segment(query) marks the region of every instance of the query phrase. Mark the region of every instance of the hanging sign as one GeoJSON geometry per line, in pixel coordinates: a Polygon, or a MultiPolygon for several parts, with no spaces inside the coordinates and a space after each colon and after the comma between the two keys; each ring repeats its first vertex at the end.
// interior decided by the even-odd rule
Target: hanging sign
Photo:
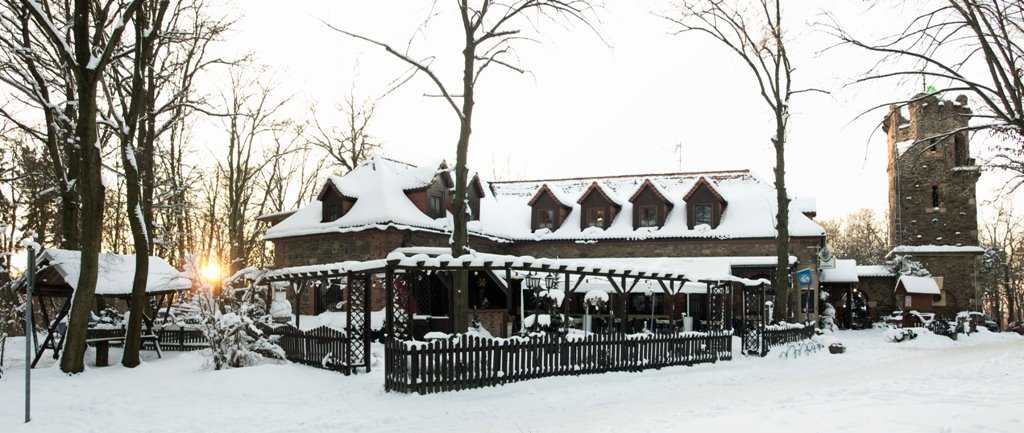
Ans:
{"type": "Polygon", "coordinates": [[[797,278],[798,286],[805,287],[810,287],[812,280],[812,268],[806,268],[797,272],[797,278]]]}

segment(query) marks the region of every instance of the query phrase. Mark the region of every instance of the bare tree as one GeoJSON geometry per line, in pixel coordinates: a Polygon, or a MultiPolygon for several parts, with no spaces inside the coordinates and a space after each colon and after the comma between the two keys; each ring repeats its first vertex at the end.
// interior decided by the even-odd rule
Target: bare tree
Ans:
{"type": "MultiPolygon", "coordinates": [[[[437,74],[431,64],[432,57],[424,58],[363,35],[332,27],[345,35],[379,46],[397,59],[410,65],[415,73],[422,73],[429,78],[458,119],[459,136],[456,148],[455,187],[452,212],[454,219],[451,244],[454,257],[469,253],[467,223],[470,211],[467,203],[467,187],[469,182],[467,161],[476,95],[476,86],[484,71],[493,66],[499,66],[521,73],[526,72],[518,63],[514,48],[520,42],[531,40],[531,36],[523,32],[522,27],[537,29],[539,19],[549,19],[556,22],[579,22],[594,30],[590,24],[597,0],[459,0],[457,4],[464,43],[458,48],[462,55],[462,72],[460,86],[453,86],[437,74]]],[[[456,332],[468,325],[468,276],[463,270],[455,273],[454,283],[452,322],[456,332]]]]}
{"type": "MultiPolygon", "coordinates": [[[[855,82],[861,83],[893,78],[908,80],[924,79],[936,84],[933,94],[967,92],[977,104],[971,125],[943,134],[951,135],[965,131],[987,131],[1008,137],[1009,145],[997,146],[997,156],[988,164],[993,168],[1008,170],[1015,175],[1015,180],[1006,191],[1013,191],[1024,182],[1024,141],[1021,133],[1024,128],[1024,50],[1020,42],[1024,36],[1024,2],[1009,0],[946,0],[925,7],[923,12],[910,18],[902,31],[877,41],[861,38],[844,28],[833,18],[827,26],[841,44],[851,45],[881,55],[880,62],[855,82]]],[[[911,101],[886,101],[878,107],[894,103],[905,105],[911,101]]]]}
{"type": "Polygon", "coordinates": [[[97,139],[97,94],[106,67],[123,54],[116,49],[121,46],[121,37],[142,4],[141,0],[92,2],[87,0],[74,0],[72,7],[72,22],[57,24],[46,11],[47,7],[35,1],[23,0],[36,24],[37,31],[44,35],[60,58],[62,64],[74,74],[77,106],[74,139],[79,158],[79,177],[75,185],[81,196],[81,224],[83,228],[81,235],[81,265],[79,283],[73,298],[65,349],[61,362],[61,370],[67,373],[77,373],[84,370],[85,342],[87,327],[98,275],[98,260],[103,222],[104,190],[101,180],[102,161],[97,139]],[[60,28],[70,28],[71,42],[60,32],[60,28]]]}
{"type": "Polygon", "coordinates": [[[251,66],[243,64],[232,68],[230,89],[222,97],[225,111],[219,115],[224,119],[228,140],[226,158],[217,164],[217,176],[223,185],[224,203],[227,209],[225,217],[230,253],[230,274],[235,273],[249,262],[250,256],[257,249],[256,243],[261,242],[252,226],[254,216],[266,213],[269,203],[267,196],[258,197],[257,181],[263,170],[282,155],[264,155],[261,151],[263,144],[276,133],[289,128],[292,122],[282,118],[280,112],[291,97],[277,98],[272,91],[276,84],[265,76],[245,73],[251,66]]]}
{"type": "Polygon", "coordinates": [[[885,256],[891,249],[888,240],[887,225],[884,218],[878,215],[871,208],[863,208],[841,218],[818,222],[826,231],[826,235],[830,246],[837,257],[845,259],[853,259],[862,265],[883,265],[885,261],[885,256]]]}
{"type": "Polygon", "coordinates": [[[1012,200],[1001,200],[992,206],[995,214],[987,220],[982,222],[980,234],[982,244],[986,249],[979,271],[982,289],[980,304],[988,306],[1000,322],[1005,314],[1008,321],[1021,320],[1023,309],[1021,303],[1024,284],[1024,224],[1015,213],[1012,200]]]}
{"type": "MultiPolygon", "coordinates": [[[[80,240],[78,191],[75,187],[79,172],[79,156],[73,140],[77,106],[76,77],[65,65],[61,49],[72,44],[72,33],[68,31],[53,35],[62,42],[56,45],[37,26],[28,3],[22,0],[4,0],[0,5],[0,81],[10,92],[11,101],[0,108],[0,116],[9,120],[21,131],[44,144],[51,168],[52,181],[60,197],[60,233],[56,243],[64,248],[78,249],[80,240]],[[21,107],[32,107],[36,117],[32,119],[24,119],[21,107]]],[[[44,2],[36,12],[49,22],[64,28],[70,28],[72,11],[67,2],[44,2]]]]}
{"type": "Polygon", "coordinates": [[[169,0],[143,0],[134,20],[134,42],[130,62],[112,64],[109,76],[114,79],[104,81],[110,116],[106,120],[119,144],[126,188],[126,211],[135,254],[135,272],[130,300],[130,311],[121,365],[132,368],[140,364],[142,317],[146,314],[147,303],[146,292],[149,270],[149,260],[152,247],[152,202],[155,130],[155,99],[158,83],[155,65],[164,18],[169,6],[169,0]]]}
{"type": "Polygon", "coordinates": [[[781,4],[781,0],[758,0],[750,2],[715,0],[700,1],[682,1],[678,6],[677,16],[664,16],[680,28],[675,34],[697,33],[712,38],[741,59],[756,81],[761,98],[774,113],[775,131],[770,140],[775,151],[775,186],[777,193],[777,213],[775,219],[777,234],[776,248],[778,261],[774,285],[777,295],[776,307],[774,311],[776,320],[790,319],[790,309],[796,300],[790,294],[789,253],[789,200],[785,180],[785,149],[790,109],[790,101],[793,95],[815,89],[793,89],[792,84],[793,67],[786,49],[786,35],[781,4]]]}
{"type": "Polygon", "coordinates": [[[369,126],[376,109],[377,100],[369,99],[360,99],[356,96],[353,84],[343,104],[339,104],[336,109],[343,117],[343,125],[339,127],[320,121],[320,113],[315,105],[311,107],[312,117],[312,128],[306,128],[308,143],[323,150],[332,158],[334,165],[342,168],[344,172],[349,172],[380,149],[381,145],[369,132],[369,126]]]}

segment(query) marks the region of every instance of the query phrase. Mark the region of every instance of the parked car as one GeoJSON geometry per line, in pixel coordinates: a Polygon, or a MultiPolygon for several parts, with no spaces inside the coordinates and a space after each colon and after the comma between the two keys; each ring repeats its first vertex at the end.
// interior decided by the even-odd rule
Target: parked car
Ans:
{"type": "Polygon", "coordinates": [[[962,311],[956,315],[959,320],[968,319],[978,326],[983,326],[991,332],[1000,332],[1000,328],[997,322],[994,321],[989,314],[973,311],[970,312],[966,311],[962,311]]]}
{"type": "Polygon", "coordinates": [[[896,326],[928,326],[935,318],[935,313],[927,312],[919,312],[916,310],[912,310],[905,312],[900,310],[896,310],[884,318],[884,321],[889,324],[896,326]]]}
{"type": "Polygon", "coordinates": [[[1006,332],[1015,332],[1023,336],[1024,336],[1024,321],[1016,321],[1009,323],[1005,329],[1006,332]]]}

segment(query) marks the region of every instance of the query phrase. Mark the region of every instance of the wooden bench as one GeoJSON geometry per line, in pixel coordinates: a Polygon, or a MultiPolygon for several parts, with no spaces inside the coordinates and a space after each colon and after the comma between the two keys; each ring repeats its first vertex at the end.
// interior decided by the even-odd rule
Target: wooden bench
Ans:
{"type": "MultiPolygon", "coordinates": [[[[92,328],[87,330],[86,344],[94,344],[96,348],[96,366],[105,366],[109,365],[109,346],[111,342],[119,342],[123,345],[126,340],[126,334],[127,330],[124,328],[92,328]]],[[[142,329],[141,342],[152,341],[157,352],[158,358],[162,358],[162,355],[158,336],[150,330],[142,329]]]]}

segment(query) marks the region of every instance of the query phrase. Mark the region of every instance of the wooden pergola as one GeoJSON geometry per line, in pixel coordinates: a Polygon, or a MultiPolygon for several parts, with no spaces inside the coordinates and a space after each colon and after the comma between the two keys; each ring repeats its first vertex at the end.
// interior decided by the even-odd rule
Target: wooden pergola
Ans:
{"type": "MultiPolygon", "coordinates": [[[[32,332],[35,355],[31,364],[34,368],[47,349],[53,350],[53,359],[58,359],[67,332],[60,332],[60,325],[70,312],[71,302],[78,284],[78,271],[80,264],[80,252],[56,249],[42,250],[37,257],[37,269],[32,299],[39,304],[37,309],[47,327],[47,333],[41,344],[36,333],[32,332]],[[51,321],[47,299],[56,312],[51,321]]],[[[112,300],[129,301],[131,294],[131,278],[134,274],[134,256],[104,253],[100,255],[100,265],[95,296],[96,307],[101,310],[112,300]]],[[[166,301],[169,306],[175,294],[191,288],[193,284],[160,258],[150,256],[150,273],[146,293],[147,297],[156,299],[156,307],[153,312],[159,311],[166,301]]],[[[107,365],[107,349],[110,341],[124,340],[125,329],[90,329],[89,342],[97,344],[97,366],[107,365]]],[[[145,327],[143,337],[156,341],[153,331],[153,314],[146,314],[143,318],[145,327]]],[[[21,279],[16,285],[16,291],[25,293],[25,280],[21,279]]],[[[156,348],[159,356],[159,344],[156,348]]]]}
{"type": "MultiPolygon", "coordinates": [[[[542,273],[562,275],[561,283],[566,293],[574,293],[587,276],[606,279],[625,307],[627,296],[643,281],[653,281],[668,295],[678,295],[686,283],[699,283],[707,286],[709,326],[719,329],[731,329],[733,285],[742,285],[750,291],[763,290],[768,281],[762,279],[752,280],[731,276],[703,278],[664,268],[639,266],[617,263],[603,263],[592,260],[555,259],[476,253],[455,257],[445,248],[413,248],[398,248],[383,259],[283,268],[267,273],[266,281],[289,281],[298,290],[316,280],[325,285],[331,280],[344,278],[346,283],[347,334],[352,338],[348,360],[350,367],[364,367],[369,371],[369,356],[370,314],[369,291],[372,286],[371,277],[383,278],[386,303],[384,338],[406,340],[411,338],[413,296],[409,288],[415,287],[424,275],[441,272],[468,271],[484,272],[492,276],[503,275],[506,282],[511,281],[514,273],[542,273]]],[[[620,323],[620,332],[626,332],[628,309],[622,308],[627,315],[620,323]]],[[[569,303],[563,303],[562,308],[567,310],[569,303]]]]}

